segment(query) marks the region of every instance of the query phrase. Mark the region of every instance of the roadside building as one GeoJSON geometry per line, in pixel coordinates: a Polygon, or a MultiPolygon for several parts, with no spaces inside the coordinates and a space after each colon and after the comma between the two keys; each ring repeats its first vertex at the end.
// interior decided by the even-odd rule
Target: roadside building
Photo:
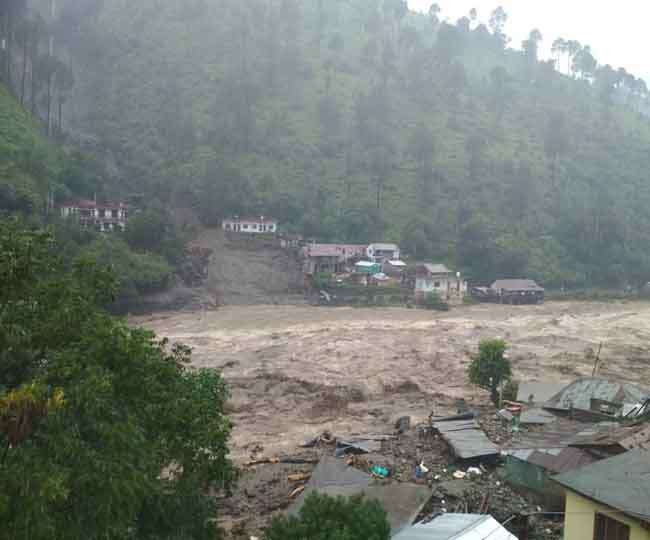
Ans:
{"type": "Polygon", "coordinates": [[[390,243],[374,243],[367,246],[366,251],[366,255],[369,260],[382,264],[386,261],[395,260],[400,260],[400,249],[396,244],[390,243]]]}
{"type": "Polygon", "coordinates": [[[305,273],[311,274],[318,273],[341,273],[351,270],[354,262],[365,257],[366,245],[344,244],[321,244],[312,242],[303,247],[303,254],[305,262],[305,273]]]}
{"type": "Polygon", "coordinates": [[[382,268],[383,273],[390,277],[398,279],[402,281],[406,273],[407,268],[407,264],[403,261],[399,260],[388,260],[383,263],[382,268]]]}
{"type": "Polygon", "coordinates": [[[222,229],[227,232],[251,234],[263,234],[276,233],[278,230],[278,221],[272,218],[263,216],[250,217],[246,217],[233,216],[233,217],[224,219],[222,222],[222,229]]]}
{"type": "Polygon", "coordinates": [[[101,232],[124,231],[125,229],[129,214],[129,210],[125,204],[121,203],[101,203],[91,200],[78,200],[76,201],[67,203],[60,206],[60,212],[62,217],[68,219],[76,219],[80,225],[85,228],[92,228],[101,232]]]}
{"type": "Polygon", "coordinates": [[[442,264],[417,263],[416,268],[415,291],[416,302],[422,303],[430,293],[437,293],[444,301],[461,301],[467,292],[467,282],[462,280],[459,273],[455,273],[442,264]]]}
{"type": "Polygon", "coordinates": [[[488,538],[492,540],[517,540],[517,537],[513,535],[490,515],[478,514],[447,513],[435,517],[432,521],[425,523],[421,522],[406,528],[393,537],[393,540],[482,540],[488,538]]]}
{"type": "Polygon", "coordinates": [[[498,302],[509,304],[537,304],[543,302],[545,290],[534,281],[527,279],[508,279],[506,280],[497,280],[492,284],[491,288],[498,302]]]}
{"type": "Polygon", "coordinates": [[[555,481],[565,489],[566,495],[564,536],[565,540],[650,540],[650,483],[647,478],[650,473],[650,451],[637,449],[554,477],[555,481]]]}

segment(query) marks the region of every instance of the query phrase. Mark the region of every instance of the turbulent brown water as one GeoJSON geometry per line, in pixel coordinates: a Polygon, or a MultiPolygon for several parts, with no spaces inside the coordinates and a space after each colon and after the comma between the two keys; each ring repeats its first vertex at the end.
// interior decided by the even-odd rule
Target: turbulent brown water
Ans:
{"type": "Polygon", "coordinates": [[[217,311],[169,313],[134,319],[134,323],[154,330],[160,335],[193,346],[195,366],[221,368],[232,389],[229,411],[236,424],[231,445],[235,459],[245,459],[256,449],[270,455],[291,451],[306,438],[328,429],[340,435],[384,430],[397,416],[410,415],[416,420],[425,417],[433,410],[439,413],[450,411],[457,397],[484,403],[487,396],[467,383],[466,372],[469,357],[481,339],[499,337],[507,340],[516,378],[527,380],[568,382],[577,376],[592,374],[593,353],[602,341],[600,375],[650,386],[650,303],[550,303],[540,306],[515,306],[483,305],[458,308],[447,314],[407,309],[365,309],[298,306],[243,306],[222,308],[217,311]]]}

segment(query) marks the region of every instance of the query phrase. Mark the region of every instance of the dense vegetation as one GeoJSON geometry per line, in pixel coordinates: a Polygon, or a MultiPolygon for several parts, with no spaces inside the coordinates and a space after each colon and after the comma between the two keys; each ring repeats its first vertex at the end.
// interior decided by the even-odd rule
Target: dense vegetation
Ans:
{"type": "Polygon", "coordinates": [[[282,516],[275,519],[265,533],[265,540],[388,540],[390,536],[390,526],[388,522],[386,513],[378,502],[366,500],[361,497],[346,498],[342,497],[332,497],[315,493],[308,496],[297,517],[286,517],[282,516]]]}
{"type": "Polygon", "coordinates": [[[207,488],[227,488],[235,476],[225,448],[232,425],[222,413],[227,393],[218,372],[187,369],[189,351],[181,346],[170,347],[147,331],[132,328],[106,314],[101,308],[114,291],[114,276],[85,260],[69,269],[57,254],[62,251],[48,232],[25,228],[13,219],[0,222],[0,397],[0,538],[39,540],[44,539],[214,539],[215,499],[207,495],[207,488]]]}
{"type": "Polygon", "coordinates": [[[208,226],[226,214],[257,211],[277,215],[288,229],[325,240],[397,240],[414,258],[447,261],[481,282],[496,276],[530,276],[550,285],[618,286],[646,282],[650,275],[650,259],[645,250],[650,233],[648,173],[650,126],[640,112],[649,102],[644,82],[623,70],[599,65],[591,49],[569,39],[554,40],[557,62],[536,59],[542,33],[533,30],[520,51],[507,47],[503,27],[507,14],[501,10],[476,17],[474,12],[454,24],[445,24],[435,4],[428,16],[409,12],[401,0],[355,0],[351,2],[310,0],[136,1],[59,1],[57,44],[69,56],[77,74],[68,112],[71,130],[92,134],[121,167],[125,188],[160,198],[167,206],[193,209],[208,226]]]}
{"type": "Polygon", "coordinates": [[[510,380],[512,375],[511,366],[510,362],[505,355],[507,347],[506,343],[500,339],[489,339],[480,341],[478,353],[474,355],[468,369],[469,379],[471,383],[490,390],[492,399],[495,404],[498,404],[498,391],[501,384],[510,380]]]}
{"type": "Polygon", "coordinates": [[[175,270],[182,264],[185,236],[174,227],[168,211],[159,205],[151,203],[148,208],[134,216],[125,235],[103,235],[90,230],[80,230],[75,222],[59,220],[57,207],[51,203],[66,201],[78,197],[109,197],[112,189],[106,183],[106,175],[100,163],[89,154],[47,139],[42,132],[43,126],[0,83],[0,216],[15,214],[30,218],[31,222],[52,225],[63,254],[68,264],[77,259],[91,256],[100,263],[112,266],[119,279],[116,308],[132,309],[144,294],[160,291],[173,283],[175,270]]]}

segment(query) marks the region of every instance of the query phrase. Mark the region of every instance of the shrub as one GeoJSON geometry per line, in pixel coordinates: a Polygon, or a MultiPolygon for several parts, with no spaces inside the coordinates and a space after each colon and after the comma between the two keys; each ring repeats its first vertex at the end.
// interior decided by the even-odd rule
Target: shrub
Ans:
{"type": "Polygon", "coordinates": [[[492,401],[496,404],[498,400],[498,388],[502,381],[510,380],[511,374],[511,366],[509,360],[505,357],[505,353],[507,346],[503,340],[497,339],[480,341],[478,354],[475,354],[469,367],[469,378],[472,383],[490,390],[492,401]]]}
{"type": "Polygon", "coordinates": [[[313,493],[307,497],[298,517],[281,517],[275,518],[265,533],[265,540],[388,540],[390,536],[390,526],[385,512],[378,502],[366,500],[360,496],[349,498],[340,497],[334,498],[327,495],[313,493]]]}
{"type": "Polygon", "coordinates": [[[426,309],[440,311],[449,311],[449,305],[441,299],[441,298],[436,292],[430,292],[425,298],[424,302],[424,306],[426,309]]]}

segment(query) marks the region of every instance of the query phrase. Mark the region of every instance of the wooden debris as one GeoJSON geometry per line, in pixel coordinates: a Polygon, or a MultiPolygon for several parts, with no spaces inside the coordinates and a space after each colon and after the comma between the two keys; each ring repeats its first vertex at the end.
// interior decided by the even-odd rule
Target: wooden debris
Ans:
{"type": "Polygon", "coordinates": [[[305,490],[305,486],[303,485],[302,485],[293,490],[289,495],[289,498],[292,499],[296,497],[305,490]]]}
{"type": "Polygon", "coordinates": [[[297,474],[292,474],[287,477],[288,481],[291,482],[301,482],[307,480],[311,477],[311,473],[295,473],[297,474]]]}

